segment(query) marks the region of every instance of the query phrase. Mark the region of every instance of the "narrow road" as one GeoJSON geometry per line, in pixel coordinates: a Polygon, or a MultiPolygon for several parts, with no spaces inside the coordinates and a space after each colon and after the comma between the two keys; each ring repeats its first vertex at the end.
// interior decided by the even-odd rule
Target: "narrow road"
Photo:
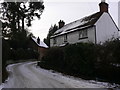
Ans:
{"type": "Polygon", "coordinates": [[[26,62],[22,63],[14,64],[8,66],[7,69],[10,74],[8,80],[4,84],[4,88],[106,88],[106,82],[105,84],[91,83],[85,80],[72,78],[67,76],[63,76],[62,74],[58,73],[54,73],[51,71],[45,70],[38,67],[36,65],[37,62],[26,62]]]}

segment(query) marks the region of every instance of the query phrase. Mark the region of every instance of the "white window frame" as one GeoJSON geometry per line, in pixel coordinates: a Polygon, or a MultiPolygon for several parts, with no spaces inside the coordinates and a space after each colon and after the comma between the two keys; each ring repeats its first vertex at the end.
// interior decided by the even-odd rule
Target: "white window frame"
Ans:
{"type": "Polygon", "coordinates": [[[84,30],[80,30],[79,33],[79,39],[89,38],[88,37],[88,30],[86,29],[84,30]]]}
{"type": "Polygon", "coordinates": [[[65,34],[64,37],[64,42],[67,42],[67,34],[65,34]]]}

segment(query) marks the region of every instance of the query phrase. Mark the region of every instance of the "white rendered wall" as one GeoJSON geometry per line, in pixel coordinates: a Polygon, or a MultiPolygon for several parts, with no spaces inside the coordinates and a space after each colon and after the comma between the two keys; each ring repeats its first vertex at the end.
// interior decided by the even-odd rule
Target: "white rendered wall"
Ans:
{"type": "Polygon", "coordinates": [[[56,38],[57,42],[57,46],[59,46],[63,44],[64,42],[64,36],[60,36],[56,38]]]}
{"type": "Polygon", "coordinates": [[[118,38],[118,28],[117,27],[108,13],[104,12],[97,22],[96,22],[95,26],[96,24],[96,40],[98,44],[102,42],[102,43],[108,40],[111,40],[114,36],[114,38],[118,38]]]}
{"type": "Polygon", "coordinates": [[[79,32],[77,31],[75,32],[74,32],[67,34],[68,41],[67,39],[67,41],[71,44],[73,44],[77,42],[79,38],[79,32]]]}
{"type": "MultiPolygon", "coordinates": [[[[87,43],[85,42],[95,43],[95,28],[93,27],[89,27],[91,28],[87,28],[88,36],[88,38],[80,39],[79,38],[79,31],[72,32],[67,34],[67,41],[70,45],[71,44],[82,42],[87,43]]],[[[53,44],[53,40],[55,39],[50,39],[50,43],[51,47],[54,46],[60,46],[66,43],[65,41],[64,43],[64,35],[60,36],[57,36],[56,39],[56,44],[53,44]]],[[[85,29],[84,28],[84,30],[85,30],[85,29]]]]}
{"type": "Polygon", "coordinates": [[[64,36],[59,36],[55,37],[56,39],[56,44],[54,44],[54,39],[52,37],[50,40],[50,44],[51,48],[53,46],[59,46],[63,44],[64,44],[64,36]]]}
{"type": "Polygon", "coordinates": [[[91,28],[86,28],[88,33],[88,38],[83,39],[79,39],[79,31],[78,31],[71,33],[68,34],[68,42],[71,44],[82,42],[86,43],[87,42],[95,43],[95,28],[93,27],[89,27],[91,28]]]}
{"type": "Polygon", "coordinates": [[[50,40],[50,47],[54,46],[52,37],[50,40]]]}
{"type": "Polygon", "coordinates": [[[89,28],[88,29],[88,42],[93,43],[97,42],[94,40],[96,40],[95,37],[96,39],[95,34],[95,27],[94,26],[89,28]]]}

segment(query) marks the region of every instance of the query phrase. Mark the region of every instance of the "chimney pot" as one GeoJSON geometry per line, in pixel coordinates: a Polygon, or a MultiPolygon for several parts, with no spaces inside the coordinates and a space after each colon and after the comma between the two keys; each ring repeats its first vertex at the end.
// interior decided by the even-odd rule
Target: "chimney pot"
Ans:
{"type": "Polygon", "coordinates": [[[101,0],[101,2],[105,2],[105,0],[101,0]]]}

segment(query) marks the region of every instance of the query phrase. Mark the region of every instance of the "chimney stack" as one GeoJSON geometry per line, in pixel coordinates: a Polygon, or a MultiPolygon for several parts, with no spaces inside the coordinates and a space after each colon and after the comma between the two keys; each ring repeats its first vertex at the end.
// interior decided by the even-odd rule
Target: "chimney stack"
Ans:
{"type": "Polygon", "coordinates": [[[40,38],[38,36],[37,41],[37,43],[40,44],[40,38]]]}
{"type": "Polygon", "coordinates": [[[59,25],[59,29],[63,27],[65,24],[66,23],[62,20],[61,19],[58,23],[59,25]]]}
{"type": "Polygon", "coordinates": [[[107,12],[108,14],[108,7],[109,5],[104,1],[106,0],[101,0],[101,3],[99,4],[100,10],[100,12],[107,12]]]}

